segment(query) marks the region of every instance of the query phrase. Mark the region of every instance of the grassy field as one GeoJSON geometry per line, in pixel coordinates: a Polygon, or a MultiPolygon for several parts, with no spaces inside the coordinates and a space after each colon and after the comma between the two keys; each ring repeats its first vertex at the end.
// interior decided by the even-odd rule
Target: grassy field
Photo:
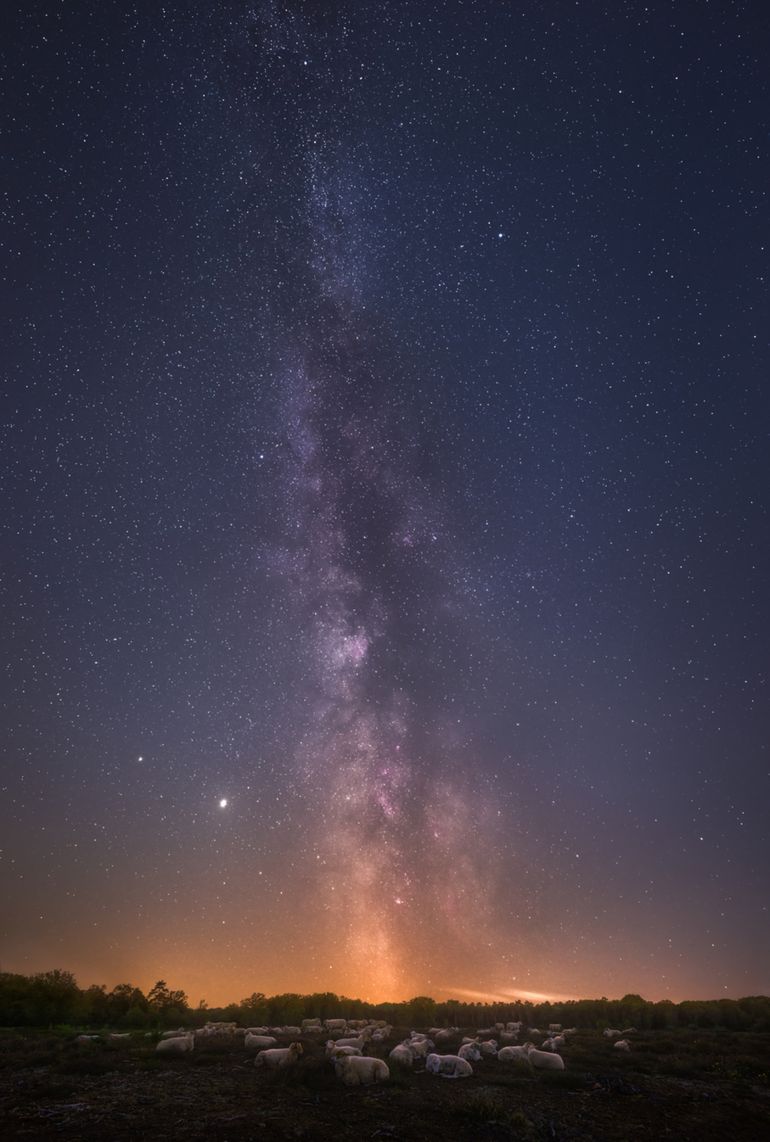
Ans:
{"type": "MultiPolygon", "coordinates": [[[[0,1031],[0,1137],[10,1139],[167,1139],[272,1140],[375,1139],[417,1142],[430,1138],[475,1142],[505,1142],[510,1139],[573,1142],[604,1139],[751,1142],[770,1137],[770,1033],[711,1031],[666,1031],[631,1034],[632,1053],[621,1055],[596,1031],[580,1031],[564,1048],[565,1072],[533,1072],[527,1063],[504,1064],[492,1059],[475,1065],[473,1077],[452,1082],[427,1074],[422,1067],[406,1071],[392,1066],[390,1082],[381,1086],[348,1089],[337,1082],[319,1041],[305,1036],[305,1055],[293,1069],[271,1075],[254,1069],[253,1057],[242,1049],[213,1044],[177,1058],[155,1054],[155,1041],[138,1032],[126,1041],[78,1044],[71,1027],[50,1031],[0,1031]]],[[[377,1054],[383,1057],[408,1031],[399,1028],[377,1054]]],[[[455,1046],[442,1047],[442,1053],[453,1053],[455,1046]]]]}

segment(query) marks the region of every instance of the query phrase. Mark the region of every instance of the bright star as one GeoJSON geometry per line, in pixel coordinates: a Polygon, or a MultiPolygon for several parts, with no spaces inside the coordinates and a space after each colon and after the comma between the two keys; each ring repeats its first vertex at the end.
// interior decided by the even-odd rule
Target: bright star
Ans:
{"type": "Polygon", "coordinates": [[[219,801],[219,808],[223,808],[227,807],[229,801],[225,798],[221,798],[219,801]]]}

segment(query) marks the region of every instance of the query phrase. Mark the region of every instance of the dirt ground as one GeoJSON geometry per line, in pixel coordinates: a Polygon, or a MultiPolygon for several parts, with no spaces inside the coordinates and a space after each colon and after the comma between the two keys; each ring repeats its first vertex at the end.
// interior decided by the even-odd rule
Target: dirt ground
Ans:
{"type": "MultiPolygon", "coordinates": [[[[748,1142],[770,1137],[770,1033],[696,1031],[652,1032],[630,1036],[634,1051],[623,1057],[596,1031],[581,1032],[564,1048],[565,1072],[532,1072],[527,1064],[478,1063],[471,1078],[449,1081],[426,1073],[422,1067],[406,1071],[391,1067],[391,1081],[378,1087],[346,1088],[336,1080],[320,1044],[305,1036],[305,1055],[294,1068],[273,1075],[254,1069],[252,1057],[241,1048],[212,1047],[175,1058],[156,1055],[154,1042],[140,1034],[120,1043],[77,1044],[69,1034],[0,1031],[0,1139],[127,1140],[250,1140],[367,1140],[415,1142],[436,1138],[460,1142],[631,1140],[641,1142],[707,1142],[711,1139],[748,1142]]],[[[379,1053],[384,1056],[406,1031],[401,1028],[379,1053]]]]}

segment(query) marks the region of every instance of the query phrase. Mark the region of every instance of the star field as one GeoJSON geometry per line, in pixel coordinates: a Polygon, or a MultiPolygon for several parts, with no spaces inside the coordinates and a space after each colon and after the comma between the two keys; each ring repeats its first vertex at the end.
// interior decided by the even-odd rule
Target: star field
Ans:
{"type": "Polygon", "coordinates": [[[158,980],[218,1004],[258,991],[330,991],[369,998],[643,994],[653,1000],[769,993],[767,883],[768,408],[767,381],[768,17],[749,0],[689,3],[307,2],[300,0],[123,6],[39,1],[12,6],[5,67],[6,195],[2,209],[4,348],[2,548],[2,767],[0,811],[3,971],[74,970],[81,983],[158,980]]]}

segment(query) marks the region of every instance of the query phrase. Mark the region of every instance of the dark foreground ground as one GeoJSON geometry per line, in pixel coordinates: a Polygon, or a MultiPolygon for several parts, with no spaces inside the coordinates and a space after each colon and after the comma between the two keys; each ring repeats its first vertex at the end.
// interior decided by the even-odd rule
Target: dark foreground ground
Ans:
{"type": "MultiPolygon", "coordinates": [[[[563,1052],[567,1070],[562,1073],[531,1072],[526,1064],[476,1063],[473,1078],[452,1081],[434,1077],[423,1070],[393,1071],[389,1084],[348,1089],[337,1082],[320,1044],[306,1037],[306,1056],[293,1070],[271,1075],[256,1070],[245,1051],[213,1047],[173,1059],[155,1055],[154,1042],[136,1034],[130,1042],[79,1045],[67,1034],[0,1031],[0,1139],[62,1139],[80,1142],[177,1139],[268,1142],[273,1139],[408,1142],[436,1139],[465,1142],[628,1140],[638,1142],[726,1140],[732,1142],[759,1142],[770,1137],[770,1033],[685,1031],[632,1034],[633,1054],[619,1057],[598,1031],[579,1032],[563,1052]]],[[[407,1032],[397,1029],[381,1056],[407,1032]]]]}

